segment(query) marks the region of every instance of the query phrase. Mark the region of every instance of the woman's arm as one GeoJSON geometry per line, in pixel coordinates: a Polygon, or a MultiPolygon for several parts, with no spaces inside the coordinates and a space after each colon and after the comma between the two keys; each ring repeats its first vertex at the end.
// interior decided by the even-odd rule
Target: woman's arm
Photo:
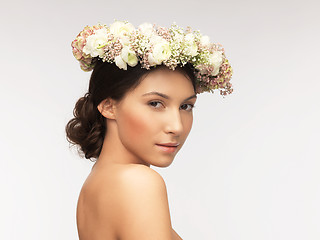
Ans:
{"type": "Polygon", "coordinates": [[[175,231],[172,227],[172,230],[173,240],[183,240],[175,231]]]}

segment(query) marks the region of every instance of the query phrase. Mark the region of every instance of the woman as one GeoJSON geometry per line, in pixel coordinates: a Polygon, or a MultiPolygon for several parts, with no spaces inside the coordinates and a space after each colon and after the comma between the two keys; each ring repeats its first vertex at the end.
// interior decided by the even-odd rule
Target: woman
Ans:
{"type": "Polygon", "coordinates": [[[172,229],[165,182],[161,176],[149,166],[168,167],[184,143],[192,127],[193,117],[192,110],[195,104],[198,93],[220,88],[222,95],[232,92],[230,81],[232,70],[224,55],[223,49],[217,45],[209,43],[208,38],[190,30],[186,34],[175,25],[168,29],[149,24],[141,24],[137,30],[128,22],[115,21],[110,27],[99,25],[85,28],[72,43],[74,56],[80,61],[81,67],[85,71],[93,69],[87,94],[77,101],[74,111],[74,118],[70,120],[66,127],[67,136],[70,143],[77,145],[87,159],[97,159],[81,190],[77,207],[77,225],[80,240],[119,239],[139,240],[148,239],[174,240],[182,238],[172,229]]]}

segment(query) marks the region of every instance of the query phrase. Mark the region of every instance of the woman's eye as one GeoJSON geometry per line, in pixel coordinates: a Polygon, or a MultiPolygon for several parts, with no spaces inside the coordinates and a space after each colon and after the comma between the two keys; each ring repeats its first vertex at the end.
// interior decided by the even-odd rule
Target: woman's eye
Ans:
{"type": "Polygon", "coordinates": [[[160,103],[161,105],[162,103],[158,101],[151,101],[153,102],[149,102],[148,104],[153,107],[155,108],[159,108],[160,107],[160,103]]]}
{"type": "Polygon", "coordinates": [[[192,104],[183,104],[181,107],[183,110],[190,111],[194,108],[194,105],[192,104]]]}
{"type": "MultiPolygon", "coordinates": [[[[152,101],[147,104],[151,106],[152,106],[152,107],[157,109],[162,107],[163,106],[164,106],[162,102],[158,101],[152,101]]],[[[191,111],[195,106],[192,104],[184,104],[182,105],[181,105],[180,109],[188,111],[191,111]]]]}

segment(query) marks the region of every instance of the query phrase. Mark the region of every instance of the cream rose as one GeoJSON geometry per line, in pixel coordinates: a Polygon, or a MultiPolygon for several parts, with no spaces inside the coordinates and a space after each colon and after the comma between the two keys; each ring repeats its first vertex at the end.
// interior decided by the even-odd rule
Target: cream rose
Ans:
{"type": "Polygon", "coordinates": [[[83,49],[83,51],[84,53],[89,55],[92,57],[96,57],[98,56],[103,57],[104,52],[102,48],[102,46],[106,45],[108,40],[107,39],[108,31],[104,28],[95,31],[95,34],[88,36],[86,43],[86,44],[83,49]]]}
{"type": "Polygon", "coordinates": [[[143,35],[150,36],[153,34],[153,25],[150,23],[144,23],[140,25],[138,26],[140,27],[138,27],[140,31],[143,35]]]}
{"type": "Polygon", "coordinates": [[[168,59],[171,55],[171,50],[169,44],[166,40],[162,40],[154,45],[152,53],[149,54],[148,59],[149,62],[151,66],[158,65],[162,63],[163,61],[168,59]]]}
{"type": "Polygon", "coordinates": [[[188,33],[187,35],[186,33],[185,40],[185,41],[190,43],[193,42],[194,42],[194,35],[192,33],[188,33]]]}
{"type": "Polygon", "coordinates": [[[204,46],[208,46],[210,44],[210,40],[209,36],[205,35],[206,36],[202,36],[200,39],[200,43],[204,46]]]}
{"type": "Polygon", "coordinates": [[[195,39],[194,35],[191,33],[190,33],[185,36],[185,46],[186,46],[184,51],[185,51],[186,54],[191,56],[193,57],[197,55],[198,53],[198,48],[196,44],[194,39],[195,39]]]}
{"type": "Polygon", "coordinates": [[[165,40],[165,39],[155,33],[153,34],[152,34],[149,36],[150,40],[151,43],[154,44],[154,45],[167,40],[165,40]]]}
{"type": "Polygon", "coordinates": [[[127,66],[126,62],[122,59],[121,55],[119,55],[115,57],[115,62],[116,66],[117,66],[121,69],[127,70],[127,66]]]}
{"type": "Polygon", "coordinates": [[[130,47],[124,46],[121,52],[121,57],[129,66],[133,67],[137,65],[138,61],[138,59],[135,52],[132,50],[128,48],[130,47]]]}
{"type": "Polygon", "coordinates": [[[223,59],[222,53],[221,51],[217,51],[212,54],[210,55],[209,56],[208,60],[209,64],[214,66],[214,70],[211,75],[215,76],[218,75],[220,66],[222,65],[223,59]]]}
{"type": "Polygon", "coordinates": [[[197,43],[194,43],[187,45],[184,51],[185,51],[186,54],[191,56],[193,57],[197,55],[198,53],[198,48],[196,44],[197,43]]]}
{"type": "Polygon", "coordinates": [[[110,32],[117,37],[121,38],[127,36],[133,31],[135,30],[135,28],[131,23],[127,23],[120,21],[115,21],[110,27],[110,32]]]}

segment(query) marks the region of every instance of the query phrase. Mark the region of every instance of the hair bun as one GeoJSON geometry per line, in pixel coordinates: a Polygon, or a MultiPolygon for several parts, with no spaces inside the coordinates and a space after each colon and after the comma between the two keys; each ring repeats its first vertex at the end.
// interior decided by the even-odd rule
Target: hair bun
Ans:
{"type": "Polygon", "coordinates": [[[105,132],[105,124],[104,117],[100,113],[93,103],[92,94],[88,92],[82,97],[78,100],[75,106],[73,113],[74,117],[67,123],[66,128],[67,139],[70,144],[79,146],[79,153],[83,153],[85,158],[89,159],[98,157],[101,150],[105,132]]]}

